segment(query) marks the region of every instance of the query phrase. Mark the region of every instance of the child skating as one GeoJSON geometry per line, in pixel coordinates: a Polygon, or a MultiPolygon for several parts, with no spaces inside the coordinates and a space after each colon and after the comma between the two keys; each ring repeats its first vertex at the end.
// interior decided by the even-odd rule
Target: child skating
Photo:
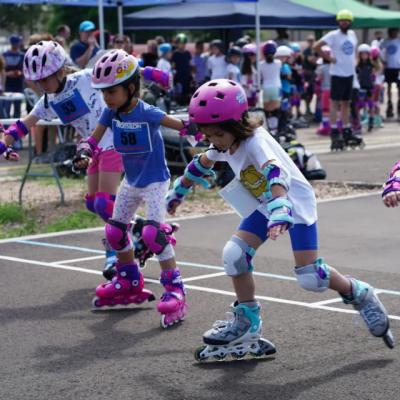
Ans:
{"type": "Polygon", "coordinates": [[[209,82],[201,86],[192,97],[189,108],[190,122],[195,123],[211,145],[207,151],[194,158],[186,169],[185,174],[176,180],[167,197],[167,209],[170,214],[174,214],[176,209],[182,202],[194,183],[201,182],[204,176],[209,176],[216,161],[227,161],[237,177],[234,183],[237,192],[231,193],[231,204],[238,209],[245,205],[247,210],[237,230],[223,249],[223,264],[227,275],[231,278],[238,299],[232,305],[233,318],[227,321],[219,321],[203,335],[204,345],[196,350],[195,359],[201,361],[209,358],[222,359],[229,355],[235,358],[242,358],[248,353],[256,357],[275,353],[275,346],[261,335],[260,305],[255,298],[255,286],[252,261],[257,249],[269,238],[275,240],[289,230],[296,266],[294,271],[299,285],[307,291],[322,292],[331,289],[339,293],[345,303],[353,306],[361,315],[372,335],[382,338],[389,347],[394,347],[394,340],[389,327],[389,319],[384,307],[369,284],[341,274],[318,256],[316,199],[312,188],[286,153],[265,129],[261,127],[261,123],[249,117],[246,95],[241,86],[232,81],[221,79],[209,82]],[[248,200],[235,201],[239,197],[248,200]]]}
{"type": "Polygon", "coordinates": [[[112,216],[105,225],[106,238],[117,254],[116,274],[111,281],[97,287],[93,304],[95,308],[115,305],[140,304],[147,300],[155,300],[152,292],[144,288],[143,276],[134,258],[134,250],[131,235],[131,221],[141,203],[145,203],[146,219],[141,230],[143,242],[149,250],[157,255],[161,268],[160,281],[165,290],[157,307],[161,315],[161,325],[165,328],[184,319],[186,312],[185,291],[179,269],[175,265],[173,227],[164,223],[166,209],[164,199],[169,187],[170,174],[166,164],[163,141],[160,130],[160,125],[166,126],[172,129],[181,130],[185,128],[183,122],[167,115],[156,107],[151,106],[139,99],[140,89],[140,72],[137,59],[122,50],[114,50],[98,60],[93,70],[92,86],[102,91],[106,106],[92,135],[78,149],[77,168],[87,168],[88,160],[97,150],[98,144],[109,127],[113,132],[113,144],[117,152],[121,154],[125,171],[125,177],[119,187],[112,216]]]}

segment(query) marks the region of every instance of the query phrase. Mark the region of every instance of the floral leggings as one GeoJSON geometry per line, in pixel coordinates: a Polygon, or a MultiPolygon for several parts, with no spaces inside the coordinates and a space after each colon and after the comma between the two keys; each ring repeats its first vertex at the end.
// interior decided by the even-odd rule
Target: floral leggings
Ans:
{"type": "MultiPolygon", "coordinates": [[[[128,225],[135,216],[137,210],[143,202],[145,205],[145,209],[146,219],[155,221],[161,223],[165,221],[166,210],[165,197],[169,187],[170,181],[158,182],[150,184],[144,188],[140,188],[130,185],[125,178],[124,178],[119,187],[114,207],[112,219],[128,225]]],[[[165,247],[162,253],[157,256],[159,261],[167,260],[175,256],[174,250],[171,244],[170,244],[165,247]]]]}

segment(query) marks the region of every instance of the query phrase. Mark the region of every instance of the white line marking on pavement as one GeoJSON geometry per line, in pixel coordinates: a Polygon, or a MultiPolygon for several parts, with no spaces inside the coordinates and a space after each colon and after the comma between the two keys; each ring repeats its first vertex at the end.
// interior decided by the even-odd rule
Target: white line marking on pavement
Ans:
{"type": "Polygon", "coordinates": [[[26,240],[17,240],[16,243],[46,247],[63,249],[80,251],[83,252],[87,252],[101,254],[105,255],[105,251],[104,251],[77,246],[64,245],[60,244],[55,244],[51,243],[26,240]]]}
{"type": "MultiPolygon", "coordinates": [[[[354,310],[344,309],[332,307],[313,305],[313,303],[309,303],[297,301],[264,296],[256,295],[257,299],[269,301],[270,302],[300,306],[312,309],[318,309],[337,312],[353,314],[358,314],[358,312],[354,310]]],[[[59,269],[75,271],[88,273],[98,275],[102,275],[101,271],[99,271],[71,266],[64,265],[60,265],[53,263],[35,261],[13,257],[4,256],[0,255],[0,259],[33,265],[48,267],[59,269]]],[[[185,285],[187,289],[230,296],[235,297],[237,295],[233,292],[205,287],[189,285],[185,285]]],[[[160,284],[158,280],[145,278],[145,281],[157,284],[160,284]]],[[[400,320],[400,316],[389,315],[389,318],[395,320],[400,320]]]]}
{"type": "Polygon", "coordinates": [[[106,257],[103,255],[98,255],[100,256],[95,256],[87,257],[72,259],[56,261],[53,262],[56,264],[67,264],[77,262],[91,261],[92,260],[104,259],[106,257]]]}
{"type": "Polygon", "coordinates": [[[211,274],[207,274],[193,277],[190,277],[182,279],[182,281],[186,283],[187,282],[192,281],[205,279],[220,276],[226,276],[225,270],[224,272],[220,272],[211,274]]]}

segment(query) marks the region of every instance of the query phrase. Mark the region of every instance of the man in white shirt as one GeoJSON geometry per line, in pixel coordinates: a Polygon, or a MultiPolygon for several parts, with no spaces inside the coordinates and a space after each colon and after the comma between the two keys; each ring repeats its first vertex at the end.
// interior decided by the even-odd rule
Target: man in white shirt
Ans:
{"type": "Polygon", "coordinates": [[[355,146],[362,144],[362,138],[352,133],[350,121],[350,103],[352,92],[356,63],[356,52],[358,40],[353,30],[349,29],[353,19],[353,15],[351,11],[347,10],[338,11],[337,18],[339,29],[330,32],[324,36],[314,45],[313,49],[323,58],[328,56],[322,51],[322,47],[326,45],[331,48],[331,54],[330,59],[331,91],[330,98],[331,102],[330,113],[330,122],[332,127],[331,136],[332,143],[331,150],[342,150],[345,145],[355,146]],[[337,125],[337,118],[338,110],[340,110],[340,118],[343,123],[343,136],[337,125]]]}
{"type": "MultiPolygon", "coordinates": [[[[388,92],[388,101],[386,113],[386,118],[392,118],[394,115],[393,111],[392,94],[392,83],[395,83],[399,89],[400,57],[400,38],[398,38],[399,28],[388,28],[388,38],[383,41],[380,46],[381,52],[381,56],[384,63],[385,71],[385,81],[387,82],[388,92]]],[[[397,107],[397,111],[398,119],[400,119],[400,101],[398,101],[397,107]]]]}

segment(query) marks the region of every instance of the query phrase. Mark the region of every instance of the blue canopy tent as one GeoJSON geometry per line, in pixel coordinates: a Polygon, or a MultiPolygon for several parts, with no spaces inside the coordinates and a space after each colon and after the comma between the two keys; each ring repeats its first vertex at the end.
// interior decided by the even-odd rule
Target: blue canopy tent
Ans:
{"type": "Polygon", "coordinates": [[[35,5],[33,4],[51,5],[74,6],[98,7],[100,38],[100,46],[104,49],[104,20],[103,7],[118,7],[118,18],[119,34],[123,34],[123,19],[122,10],[123,6],[136,6],[161,5],[181,3],[183,0],[0,0],[0,4],[11,4],[15,5],[22,4],[35,5]]]}

